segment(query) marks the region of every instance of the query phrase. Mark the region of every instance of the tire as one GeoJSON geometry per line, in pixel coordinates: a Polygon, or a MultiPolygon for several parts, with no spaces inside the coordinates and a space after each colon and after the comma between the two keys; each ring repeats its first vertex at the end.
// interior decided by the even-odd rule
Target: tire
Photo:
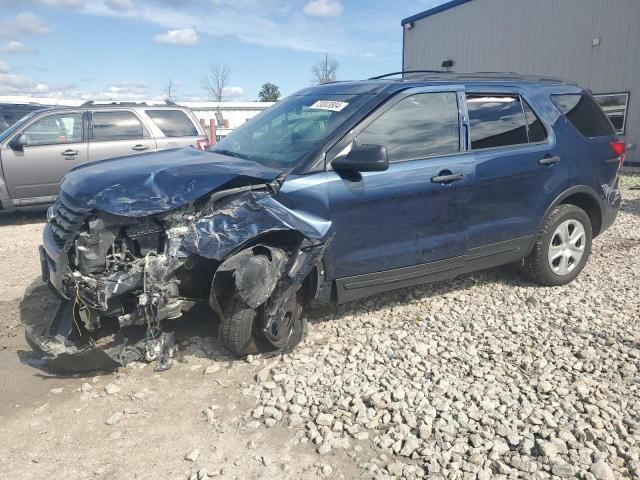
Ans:
{"type": "Polygon", "coordinates": [[[224,313],[220,327],[219,333],[220,339],[225,347],[237,355],[242,356],[258,353],[259,349],[256,340],[256,333],[254,326],[254,321],[256,317],[256,310],[248,306],[239,297],[234,297],[229,300],[224,313]]]}
{"type": "Polygon", "coordinates": [[[289,303],[291,308],[298,312],[292,326],[291,333],[284,345],[274,346],[264,334],[260,332],[256,321],[262,314],[262,307],[255,311],[238,297],[233,297],[227,304],[219,331],[219,337],[225,347],[237,355],[243,357],[247,355],[280,350],[286,352],[290,351],[303,339],[307,332],[308,326],[306,318],[301,315],[302,307],[300,303],[300,295],[298,292],[289,303]]]}
{"type": "Polygon", "coordinates": [[[545,286],[559,286],[568,284],[576,278],[584,267],[590,254],[592,242],[592,227],[589,217],[585,211],[574,205],[566,204],[561,204],[552,211],[547,218],[537,238],[533,249],[529,256],[524,259],[523,269],[526,275],[535,282],[545,286]]]}

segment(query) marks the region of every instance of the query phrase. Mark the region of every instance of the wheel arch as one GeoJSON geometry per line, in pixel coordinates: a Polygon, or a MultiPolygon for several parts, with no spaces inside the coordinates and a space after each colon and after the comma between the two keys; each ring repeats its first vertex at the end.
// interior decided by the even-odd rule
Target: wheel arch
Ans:
{"type": "Polygon", "coordinates": [[[603,213],[603,209],[597,193],[593,188],[586,185],[578,185],[570,188],[562,192],[548,207],[538,225],[539,231],[545,220],[553,210],[553,209],[562,204],[569,204],[577,206],[586,212],[590,219],[594,238],[600,233],[602,227],[603,213]]]}

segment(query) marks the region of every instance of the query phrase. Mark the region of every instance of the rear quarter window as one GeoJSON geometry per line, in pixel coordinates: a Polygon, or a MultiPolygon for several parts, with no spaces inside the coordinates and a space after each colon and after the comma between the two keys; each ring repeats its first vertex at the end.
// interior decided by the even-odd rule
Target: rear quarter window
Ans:
{"type": "Polygon", "coordinates": [[[179,110],[146,110],[147,114],[163,133],[166,137],[181,137],[198,136],[198,132],[193,123],[185,113],[179,110]]]}
{"type": "Polygon", "coordinates": [[[589,95],[583,94],[564,94],[562,95],[552,95],[552,100],[558,108],[581,134],[586,137],[597,137],[614,135],[614,130],[610,122],[600,107],[589,95]]]}

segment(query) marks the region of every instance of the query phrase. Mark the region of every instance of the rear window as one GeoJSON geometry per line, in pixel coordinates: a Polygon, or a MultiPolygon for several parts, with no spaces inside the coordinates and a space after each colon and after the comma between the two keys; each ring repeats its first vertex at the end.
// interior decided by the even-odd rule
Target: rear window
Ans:
{"type": "Polygon", "coordinates": [[[583,136],[590,137],[609,136],[615,133],[613,127],[604,113],[598,105],[590,96],[583,94],[565,94],[563,95],[552,95],[552,100],[557,107],[583,136]]]}
{"type": "Polygon", "coordinates": [[[183,111],[177,110],[146,110],[147,115],[149,116],[166,137],[177,137],[198,136],[198,132],[192,121],[189,118],[183,111]]]}

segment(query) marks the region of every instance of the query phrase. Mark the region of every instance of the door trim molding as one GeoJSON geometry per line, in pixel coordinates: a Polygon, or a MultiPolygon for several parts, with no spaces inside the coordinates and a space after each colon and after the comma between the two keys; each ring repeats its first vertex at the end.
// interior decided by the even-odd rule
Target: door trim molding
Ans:
{"type": "Polygon", "coordinates": [[[471,249],[465,255],[423,264],[336,279],[337,304],[340,304],[388,291],[446,279],[451,279],[461,274],[493,267],[509,263],[517,262],[529,254],[535,240],[535,236],[528,236],[471,249]]]}

